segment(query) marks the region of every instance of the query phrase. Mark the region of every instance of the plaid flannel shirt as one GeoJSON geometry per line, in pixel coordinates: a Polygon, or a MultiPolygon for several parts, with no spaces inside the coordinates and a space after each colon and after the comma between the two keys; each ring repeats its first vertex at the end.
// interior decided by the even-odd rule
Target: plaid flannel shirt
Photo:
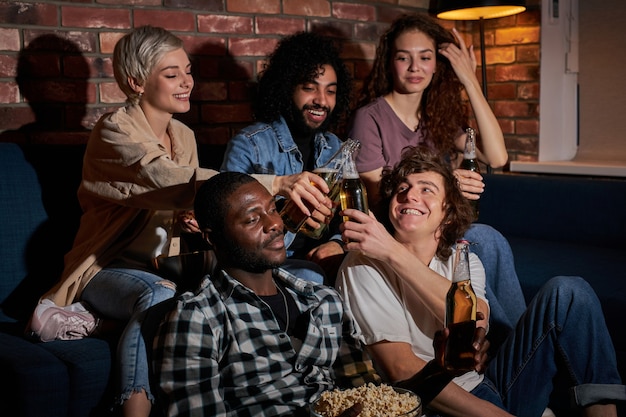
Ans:
{"type": "Polygon", "coordinates": [[[275,269],[274,278],[282,280],[306,319],[298,324],[308,328],[300,349],[296,351],[289,336],[280,328],[270,308],[255,294],[223,271],[219,271],[210,279],[206,279],[197,294],[184,293],[161,325],[154,343],[153,363],[155,374],[165,401],[167,416],[218,416],[291,415],[305,407],[323,391],[340,386],[355,386],[367,382],[380,382],[370,362],[364,355],[359,344],[352,315],[346,311],[339,295],[333,288],[314,284],[297,278],[282,269],[275,269]]]}

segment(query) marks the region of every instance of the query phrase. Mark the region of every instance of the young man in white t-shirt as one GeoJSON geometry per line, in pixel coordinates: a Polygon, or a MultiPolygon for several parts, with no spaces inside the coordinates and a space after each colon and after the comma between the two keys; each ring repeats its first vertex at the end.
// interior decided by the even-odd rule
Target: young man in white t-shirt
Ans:
{"type": "MultiPolygon", "coordinates": [[[[401,385],[433,359],[432,340],[436,331],[443,329],[446,294],[450,286],[452,247],[471,223],[471,208],[463,197],[452,172],[442,160],[427,149],[412,148],[394,168],[384,173],[381,184],[382,208],[379,223],[373,216],[353,210],[342,212],[353,220],[343,224],[342,229],[350,253],[340,268],[337,285],[358,324],[361,339],[379,371],[389,382],[401,385]]],[[[576,407],[586,416],[617,416],[615,402],[626,400],[626,390],[618,374],[614,349],[604,321],[599,301],[588,284],[580,277],[556,277],[544,285],[532,301],[514,331],[487,366],[486,360],[489,308],[485,293],[484,271],[478,257],[470,256],[472,284],[477,295],[479,316],[474,346],[476,350],[476,370],[462,375],[441,389],[429,405],[434,413],[453,416],[540,416],[553,395],[553,378],[558,375],[569,378],[567,386],[554,388],[569,388],[576,407]]]]}

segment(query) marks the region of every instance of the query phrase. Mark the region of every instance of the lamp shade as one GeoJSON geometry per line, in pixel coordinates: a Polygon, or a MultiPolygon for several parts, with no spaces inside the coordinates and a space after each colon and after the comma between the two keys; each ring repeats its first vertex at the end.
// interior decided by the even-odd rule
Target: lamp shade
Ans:
{"type": "Polygon", "coordinates": [[[435,12],[436,16],[441,19],[452,20],[475,20],[499,18],[516,14],[525,11],[526,9],[524,0],[437,0],[435,12]]]}

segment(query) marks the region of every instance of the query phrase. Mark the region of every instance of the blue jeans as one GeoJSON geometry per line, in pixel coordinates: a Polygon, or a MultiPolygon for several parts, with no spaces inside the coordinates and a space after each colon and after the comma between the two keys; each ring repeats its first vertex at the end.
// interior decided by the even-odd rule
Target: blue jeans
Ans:
{"type": "Polygon", "coordinates": [[[147,271],[125,268],[105,268],[96,274],[84,289],[81,298],[103,317],[123,321],[127,323],[120,337],[117,349],[117,372],[120,379],[121,393],[119,403],[129,398],[133,393],[145,390],[149,400],[154,400],[149,383],[149,367],[145,342],[142,333],[142,324],[146,315],[148,308],[173,297],[175,293],[174,283],[147,271]]]}
{"type": "Polygon", "coordinates": [[[490,305],[490,324],[489,339],[495,351],[513,329],[526,308],[526,304],[519,280],[516,273],[512,251],[508,242],[497,230],[488,225],[474,223],[465,234],[465,238],[474,244],[470,246],[470,250],[478,256],[484,266],[486,277],[486,295],[490,305]]]}
{"type": "MultiPolygon", "coordinates": [[[[572,405],[581,407],[605,401],[613,403],[626,400],[626,388],[622,383],[617,369],[616,356],[603,316],[599,300],[590,285],[580,277],[555,277],[546,283],[532,300],[511,335],[507,339],[489,365],[485,375],[496,386],[506,410],[519,417],[539,417],[548,405],[552,391],[569,392],[572,405]],[[562,381],[564,387],[554,386],[553,381],[562,381]]],[[[477,388],[474,393],[482,396],[477,388]]]]}

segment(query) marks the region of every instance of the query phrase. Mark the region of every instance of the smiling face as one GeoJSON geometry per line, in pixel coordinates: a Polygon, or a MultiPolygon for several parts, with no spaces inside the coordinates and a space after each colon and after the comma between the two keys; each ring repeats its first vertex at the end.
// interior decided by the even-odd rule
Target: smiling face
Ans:
{"type": "Polygon", "coordinates": [[[191,72],[191,64],[187,55],[184,49],[177,49],[165,54],[161,60],[155,65],[152,71],[142,87],[142,91],[141,105],[146,113],[164,112],[170,114],[187,112],[190,108],[190,95],[194,85],[194,81],[191,72]]]}
{"type": "Polygon", "coordinates": [[[221,254],[228,258],[224,264],[249,272],[260,273],[279,266],[286,260],[286,251],[284,243],[283,223],[275,204],[275,199],[259,182],[255,181],[240,186],[227,200],[228,209],[224,221],[224,237],[220,240],[225,247],[218,249],[221,254]]]}
{"type": "Polygon", "coordinates": [[[337,76],[334,68],[330,65],[322,65],[319,69],[316,77],[310,81],[296,86],[293,96],[293,102],[295,109],[294,118],[299,119],[293,121],[302,126],[299,127],[311,131],[315,131],[324,130],[328,125],[329,117],[336,105],[337,87],[337,76]]]}
{"type": "Polygon", "coordinates": [[[391,56],[391,65],[394,90],[403,94],[418,93],[422,93],[431,83],[436,67],[436,46],[433,39],[429,37],[424,33],[416,30],[410,30],[399,35],[395,41],[393,50],[391,56]]]}
{"type": "Polygon", "coordinates": [[[416,235],[420,238],[432,239],[437,240],[439,231],[445,216],[445,191],[444,180],[441,174],[433,172],[422,172],[408,175],[404,180],[398,184],[389,205],[389,218],[397,236],[401,241],[403,236],[416,235]]]}

